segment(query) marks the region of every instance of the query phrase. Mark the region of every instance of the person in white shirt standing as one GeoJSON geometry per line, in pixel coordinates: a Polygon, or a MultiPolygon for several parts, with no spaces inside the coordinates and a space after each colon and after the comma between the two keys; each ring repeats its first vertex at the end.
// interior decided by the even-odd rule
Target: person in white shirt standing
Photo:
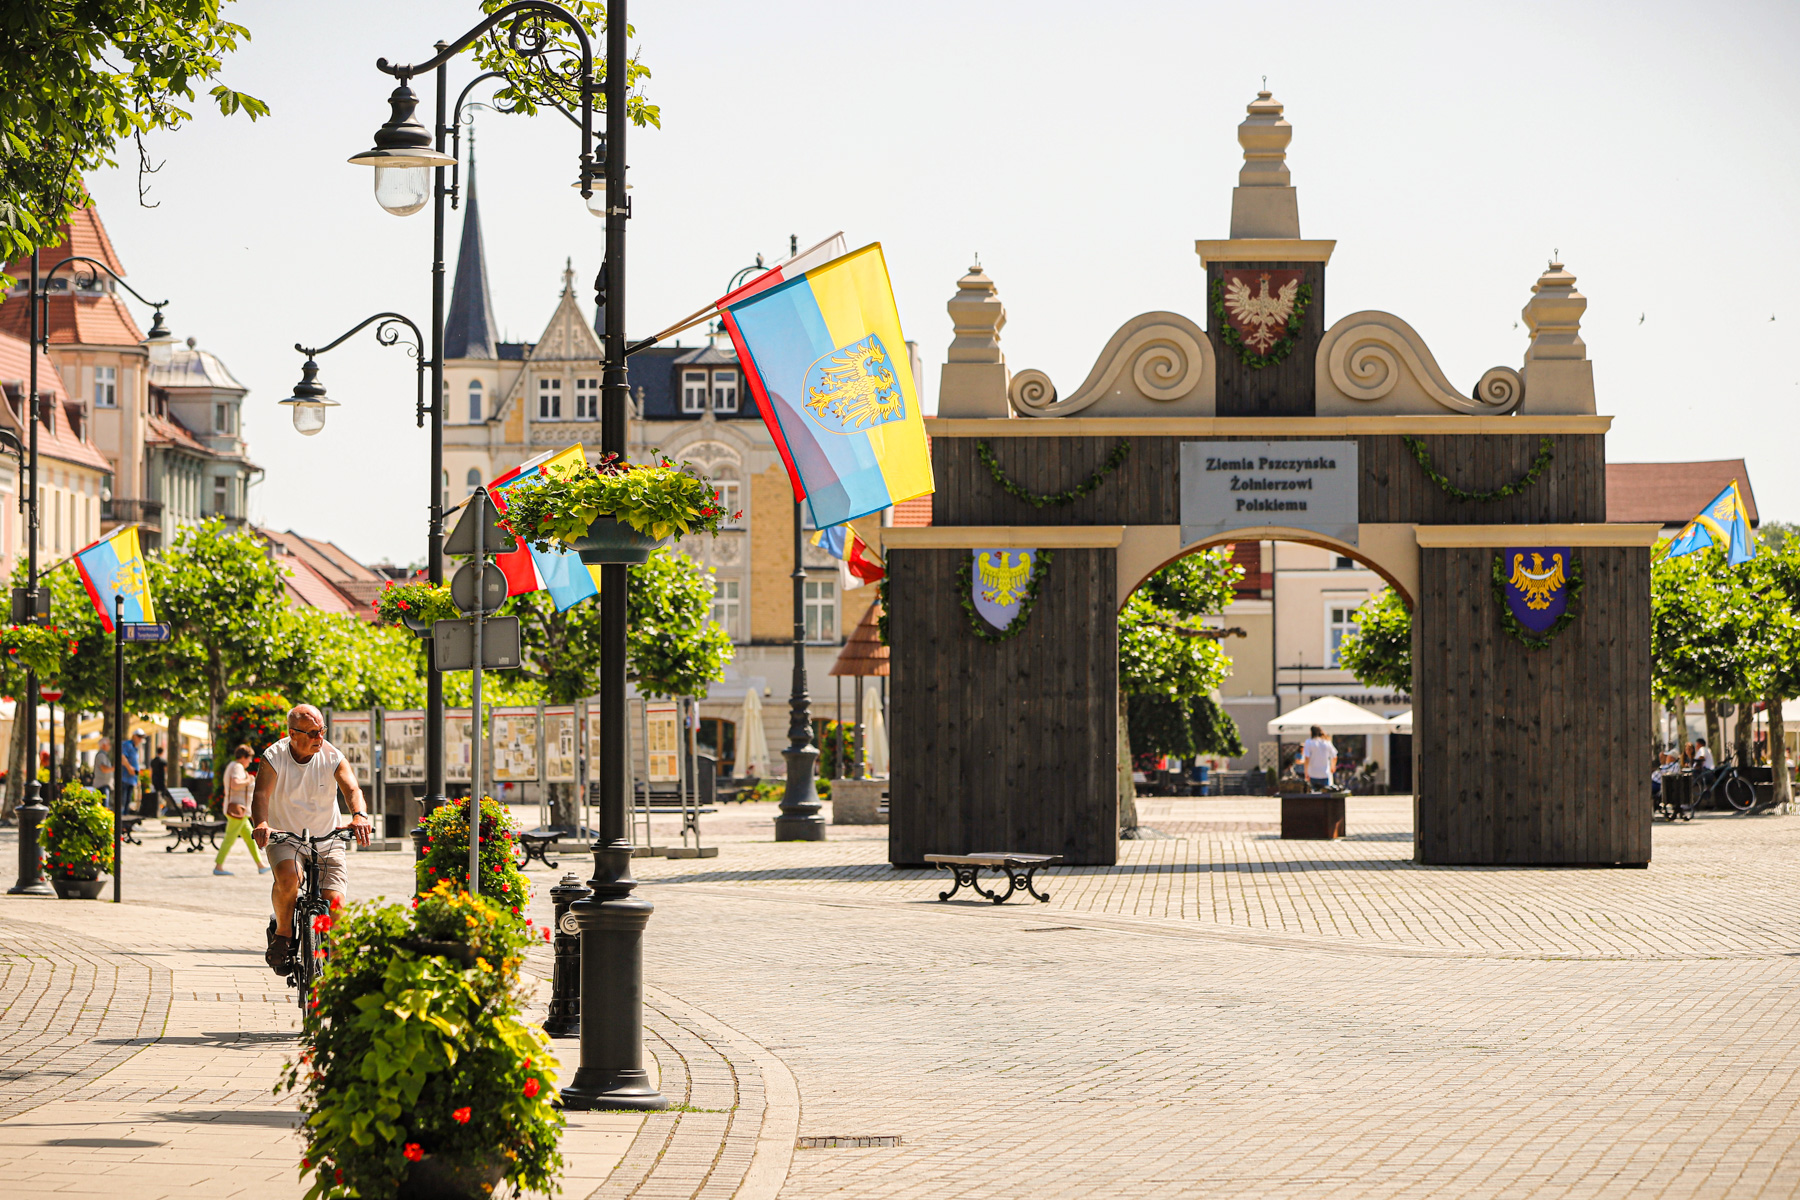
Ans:
{"type": "Polygon", "coordinates": [[[1309,789],[1313,792],[1323,791],[1331,787],[1337,754],[1334,746],[1318,725],[1310,727],[1310,736],[1303,745],[1302,756],[1309,789]]]}
{"type": "MultiPolygon", "coordinates": [[[[333,831],[343,823],[336,803],[341,793],[351,807],[351,825],[359,845],[368,845],[372,828],[355,775],[342,753],[325,739],[323,716],[315,706],[301,704],[288,713],[288,735],[264,751],[265,768],[257,771],[250,816],[256,845],[267,850],[274,873],[272,900],[275,916],[269,931],[265,961],[278,974],[288,974],[295,947],[293,916],[301,875],[298,847],[288,844],[268,845],[272,831],[319,836],[333,831]]],[[[341,841],[319,850],[319,880],[326,899],[334,907],[343,901],[347,880],[347,851],[341,841]]]]}

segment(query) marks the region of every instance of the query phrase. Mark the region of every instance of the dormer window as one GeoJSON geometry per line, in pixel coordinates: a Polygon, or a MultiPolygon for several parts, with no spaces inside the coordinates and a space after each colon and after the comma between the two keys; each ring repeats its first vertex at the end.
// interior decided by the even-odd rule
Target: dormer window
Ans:
{"type": "Polygon", "coordinates": [[[562,416],[561,393],[562,380],[558,378],[541,378],[538,382],[538,420],[560,420],[562,416]]]}
{"type": "Polygon", "coordinates": [[[716,413],[736,413],[738,409],[738,376],[735,370],[720,370],[713,373],[713,406],[716,413]]]}
{"type": "Polygon", "coordinates": [[[688,370],[683,372],[682,409],[684,413],[701,413],[706,410],[708,385],[707,372],[703,370],[688,370]]]}
{"type": "Polygon", "coordinates": [[[229,402],[215,402],[214,407],[214,434],[218,436],[234,436],[236,432],[237,418],[236,406],[229,402]]]}

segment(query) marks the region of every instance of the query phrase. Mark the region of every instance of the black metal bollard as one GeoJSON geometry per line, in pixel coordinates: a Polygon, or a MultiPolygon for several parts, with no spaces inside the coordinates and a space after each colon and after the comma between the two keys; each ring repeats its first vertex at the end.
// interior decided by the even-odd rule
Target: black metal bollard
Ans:
{"type": "Polygon", "coordinates": [[[571,903],[591,896],[591,889],[583,883],[575,873],[570,872],[549,892],[554,901],[554,960],[549,1014],[543,1026],[549,1036],[566,1038],[580,1036],[581,946],[580,926],[570,912],[571,903]]]}

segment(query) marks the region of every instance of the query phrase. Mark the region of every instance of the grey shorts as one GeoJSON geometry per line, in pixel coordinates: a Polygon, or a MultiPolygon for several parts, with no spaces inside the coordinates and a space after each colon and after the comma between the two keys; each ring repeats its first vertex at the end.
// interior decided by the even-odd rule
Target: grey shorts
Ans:
{"type": "MultiPolygon", "coordinates": [[[[343,842],[335,842],[327,847],[320,847],[318,851],[318,877],[321,890],[345,894],[347,890],[347,848],[343,842]]],[[[271,865],[301,859],[301,848],[288,843],[272,843],[265,849],[271,865]]]]}

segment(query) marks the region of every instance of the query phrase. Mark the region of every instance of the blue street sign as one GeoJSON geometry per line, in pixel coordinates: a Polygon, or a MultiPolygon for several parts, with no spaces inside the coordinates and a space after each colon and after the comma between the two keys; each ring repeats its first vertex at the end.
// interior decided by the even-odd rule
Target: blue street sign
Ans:
{"type": "Polygon", "coordinates": [[[120,628],[123,640],[127,642],[164,642],[170,638],[171,626],[167,623],[122,623],[120,628]]]}

